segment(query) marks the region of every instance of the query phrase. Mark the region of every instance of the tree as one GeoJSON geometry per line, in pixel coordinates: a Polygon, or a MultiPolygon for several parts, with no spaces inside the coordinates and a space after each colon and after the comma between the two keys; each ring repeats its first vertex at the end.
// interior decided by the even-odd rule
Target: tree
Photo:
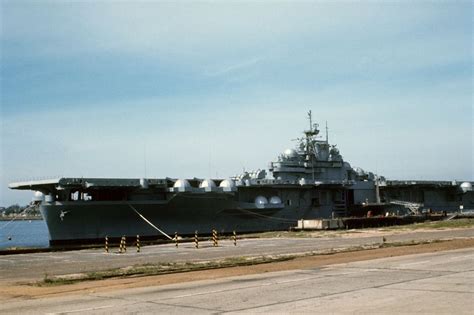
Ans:
{"type": "Polygon", "coordinates": [[[5,209],[5,214],[8,215],[18,213],[20,213],[25,208],[23,208],[17,204],[15,204],[10,206],[5,209]]]}

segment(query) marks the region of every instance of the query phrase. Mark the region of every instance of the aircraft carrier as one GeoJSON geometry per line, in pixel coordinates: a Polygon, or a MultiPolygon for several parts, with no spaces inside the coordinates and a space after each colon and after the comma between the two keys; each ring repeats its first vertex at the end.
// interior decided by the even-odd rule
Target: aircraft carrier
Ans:
{"type": "Polygon", "coordinates": [[[471,181],[392,181],[376,174],[353,167],[344,160],[336,146],[329,144],[326,126],[326,138],[321,138],[318,124],[313,124],[311,110],[308,114],[309,127],[298,140],[296,148],[286,150],[269,164],[268,170],[259,170],[224,179],[209,179],[138,178],[134,179],[100,178],[62,178],[14,183],[9,184],[10,189],[35,190],[33,202],[38,205],[48,227],[51,245],[73,243],[85,243],[102,242],[104,237],[115,238],[140,235],[142,239],[169,238],[177,232],[181,235],[192,235],[197,231],[203,234],[209,234],[215,229],[220,233],[286,230],[296,226],[298,220],[304,220],[375,215],[390,215],[415,214],[425,211],[441,211],[450,212],[474,208],[474,194],[471,181]]]}

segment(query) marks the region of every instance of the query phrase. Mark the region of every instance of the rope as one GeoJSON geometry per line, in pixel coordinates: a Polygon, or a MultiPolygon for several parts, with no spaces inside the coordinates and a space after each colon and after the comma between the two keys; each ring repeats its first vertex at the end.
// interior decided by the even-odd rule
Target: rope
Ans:
{"type": "Polygon", "coordinates": [[[147,219],[132,206],[131,204],[127,203],[143,220],[159,232],[168,238],[168,239],[173,240],[173,238],[168,235],[157,227],[147,219]]]}
{"type": "Polygon", "coordinates": [[[271,220],[280,221],[288,223],[295,223],[298,221],[296,220],[292,220],[280,218],[269,216],[264,215],[259,213],[254,212],[240,208],[237,209],[240,210],[240,211],[260,217],[265,218],[263,219],[271,220]]]}

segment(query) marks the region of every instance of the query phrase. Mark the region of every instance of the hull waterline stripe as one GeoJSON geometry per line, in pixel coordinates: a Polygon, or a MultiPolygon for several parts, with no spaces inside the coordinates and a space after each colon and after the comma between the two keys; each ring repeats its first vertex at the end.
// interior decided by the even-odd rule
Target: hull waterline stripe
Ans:
{"type": "Polygon", "coordinates": [[[157,227],[147,219],[140,213],[130,204],[128,204],[142,219],[155,229],[168,238],[168,239],[172,240],[172,238],[164,232],[157,227]]]}

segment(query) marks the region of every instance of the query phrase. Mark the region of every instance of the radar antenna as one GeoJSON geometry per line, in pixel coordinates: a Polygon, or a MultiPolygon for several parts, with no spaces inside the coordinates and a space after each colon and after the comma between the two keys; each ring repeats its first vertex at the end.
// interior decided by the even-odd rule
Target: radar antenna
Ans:
{"type": "Polygon", "coordinates": [[[313,124],[312,121],[312,114],[311,109],[308,113],[309,125],[309,130],[304,131],[305,134],[308,139],[308,137],[310,138],[319,134],[319,130],[318,129],[319,125],[317,123],[313,124]]]}

